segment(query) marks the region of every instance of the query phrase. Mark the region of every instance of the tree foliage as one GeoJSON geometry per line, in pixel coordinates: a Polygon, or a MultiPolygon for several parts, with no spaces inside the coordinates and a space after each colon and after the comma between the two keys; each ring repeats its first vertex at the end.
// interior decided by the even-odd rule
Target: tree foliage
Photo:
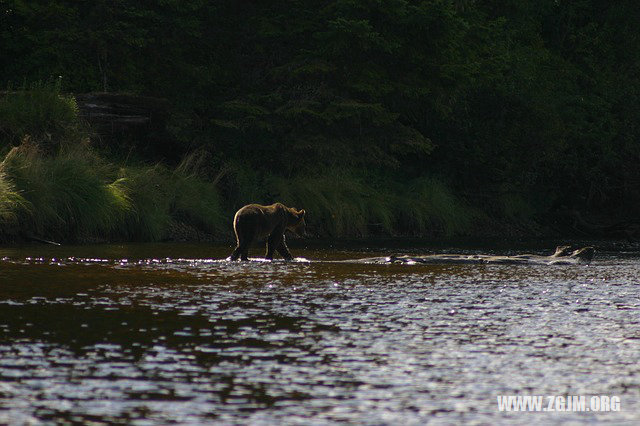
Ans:
{"type": "Polygon", "coordinates": [[[639,143],[640,53],[640,10],[633,1],[604,2],[597,0],[556,1],[390,0],[293,0],[277,2],[219,0],[182,2],[175,0],[132,1],[0,0],[0,79],[15,86],[25,81],[43,81],[61,76],[66,91],[122,91],[169,98],[175,107],[172,130],[187,152],[198,147],[210,152],[214,162],[241,163],[257,172],[287,178],[337,169],[376,170],[401,182],[438,176],[473,203],[496,210],[496,200],[517,200],[518,211],[543,216],[563,207],[610,214],[615,211],[632,218],[640,205],[639,143]]]}

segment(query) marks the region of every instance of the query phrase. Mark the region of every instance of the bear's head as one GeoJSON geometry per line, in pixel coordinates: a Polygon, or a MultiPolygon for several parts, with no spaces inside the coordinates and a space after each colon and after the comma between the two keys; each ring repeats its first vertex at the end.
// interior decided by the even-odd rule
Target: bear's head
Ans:
{"type": "Polygon", "coordinates": [[[295,234],[299,236],[303,236],[305,234],[306,224],[304,219],[305,215],[305,209],[299,210],[293,208],[289,208],[289,216],[288,220],[287,229],[291,231],[295,234]]]}

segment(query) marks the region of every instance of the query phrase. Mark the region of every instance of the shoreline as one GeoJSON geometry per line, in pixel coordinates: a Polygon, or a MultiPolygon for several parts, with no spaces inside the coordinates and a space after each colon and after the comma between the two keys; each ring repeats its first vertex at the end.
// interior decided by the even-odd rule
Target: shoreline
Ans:
{"type": "MultiPolygon", "coordinates": [[[[527,251],[552,252],[558,245],[569,244],[583,246],[594,246],[597,251],[622,251],[627,250],[636,251],[640,250],[640,241],[615,238],[546,236],[541,238],[530,236],[512,237],[492,236],[466,236],[444,237],[412,236],[378,236],[333,238],[324,236],[308,237],[294,237],[287,234],[287,244],[294,249],[323,250],[358,250],[367,251],[383,249],[404,251],[414,249],[423,248],[436,251],[454,249],[474,251],[484,250],[491,251],[527,251]]],[[[156,241],[114,240],[99,239],[61,243],[57,246],[36,241],[18,240],[12,242],[4,241],[0,242],[0,248],[9,249],[28,247],[45,247],[55,250],[58,246],[62,249],[71,247],[128,246],[171,246],[186,247],[190,246],[215,247],[228,247],[231,251],[235,245],[235,238],[213,237],[209,239],[165,239],[156,241]]],[[[252,252],[260,253],[263,248],[263,241],[258,241],[252,247],[252,252]]]]}

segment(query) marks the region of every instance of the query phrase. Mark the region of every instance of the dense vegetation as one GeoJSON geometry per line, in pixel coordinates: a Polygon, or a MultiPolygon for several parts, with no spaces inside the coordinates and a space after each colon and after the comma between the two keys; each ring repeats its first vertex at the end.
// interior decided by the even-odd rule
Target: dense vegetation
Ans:
{"type": "Polygon", "coordinates": [[[178,222],[212,233],[229,232],[231,212],[244,203],[280,201],[308,209],[311,229],[315,234],[339,236],[376,234],[501,234],[505,222],[533,232],[535,223],[550,226],[562,232],[608,229],[605,225],[632,220],[640,213],[640,26],[640,11],[635,2],[533,0],[511,1],[438,0],[228,1],[41,1],[0,0],[0,79],[9,90],[0,100],[0,142],[5,156],[0,173],[0,222],[4,235],[26,232],[52,238],[89,240],[93,238],[160,239],[178,222]],[[125,92],[168,99],[172,107],[168,140],[144,150],[97,143],[95,135],[81,122],[72,94],[94,91],[125,92]]]}

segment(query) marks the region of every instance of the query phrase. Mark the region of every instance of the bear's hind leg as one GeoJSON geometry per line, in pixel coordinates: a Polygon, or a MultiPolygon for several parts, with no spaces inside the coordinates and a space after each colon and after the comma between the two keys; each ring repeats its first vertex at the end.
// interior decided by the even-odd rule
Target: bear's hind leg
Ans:
{"type": "Polygon", "coordinates": [[[275,250],[275,249],[279,243],[277,236],[273,235],[269,236],[269,237],[267,241],[265,257],[266,259],[271,260],[273,259],[273,254],[275,250]]]}
{"type": "Polygon", "coordinates": [[[248,261],[248,253],[249,245],[248,245],[242,249],[241,254],[241,260],[244,261],[248,261]]]}
{"type": "Polygon", "coordinates": [[[248,252],[251,245],[254,239],[254,233],[246,233],[237,235],[237,246],[231,256],[231,260],[237,260],[238,256],[242,261],[248,261],[248,252]]]}
{"type": "Polygon", "coordinates": [[[249,244],[243,244],[237,246],[232,253],[230,257],[230,260],[234,261],[238,260],[238,258],[243,261],[247,261],[248,259],[248,254],[249,244]]]}
{"type": "Polygon", "coordinates": [[[238,260],[241,254],[240,247],[241,246],[237,246],[234,250],[230,256],[230,260],[234,261],[238,260]]]}
{"type": "Polygon", "coordinates": [[[273,255],[276,250],[282,254],[282,252],[280,249],[281,245],[284,244],[284,228],[276,228],[270,235],[268,238],[267,243],[266,259],[273,260],[273,255]]]}
{"type": "Polygon", "coordinates": [[[283,235],[279,245],[277,246],[277,250],[282,256],[285,260],[289,261],[293,260],[293,257],[290,252],[286,244],[284,235],[283,235]]]}

